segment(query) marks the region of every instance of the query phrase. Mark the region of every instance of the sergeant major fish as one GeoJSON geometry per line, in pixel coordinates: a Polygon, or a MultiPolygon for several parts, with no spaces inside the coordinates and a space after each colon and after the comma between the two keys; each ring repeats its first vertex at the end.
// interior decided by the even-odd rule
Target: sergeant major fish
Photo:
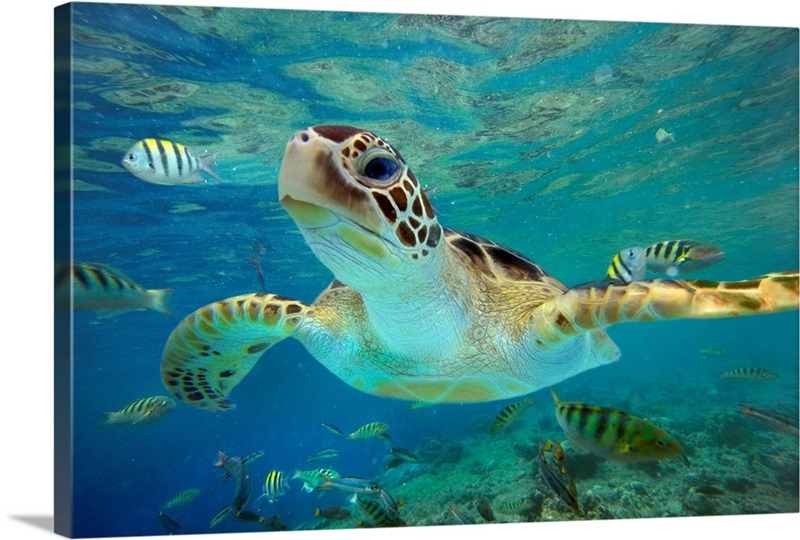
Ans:
{"type": "Polygon", "coordinates": [[[773,380],[779,378],[779,374],[769,370],[757,367],[744,367],[724,372],[719,376],[722,378],[729,378],[751,380],[773,380]]]}
{"type": "Polygon", "coordinates": [[[180,506],[188,503],[194,500],[200,494],[200,490],[192,488],[183,491],[177,495],[172,499],[165,504],[165,509],[169,509],[173,507],[180,506]]]}
{"type": "Polygon", "coordinates": [[[115,425],[126,427],[149,424],[163,417],[177,405],[172,398],[165,396],[152,396],[134,401],[119,411],[103,413],[104,417],[99,427],[115,425]]]}
{"type": "Polygon", "coordinates": [[[724,252],[719,248],[710,244],[693,240],[673,240],[658,242],[645,248],[646,266],[647,271],[666,274],[671,277],[696,271],[712,265],[724,259],[724,252]]]}
{"type": "Polygon", "coordinates": [[[720,357],[727,356],[731,353],[728,350],[720,346],[710,346],[701,349],[700,354],[707,357],[710,356],[720,357]]]}
{"type": "Polygon", "coordinates": [[[606,459],[622,463],[644,462],[677,457],[681,457],[688,466],[689,462],[680,443],[671,435],[647,421],[617,410],[574,402],[563,403],[558,400],[555,391],[551,388],[556,410],[556,417],[568,440],[578,447],[606,459]]]}
{"type": "Polygon", "coordinates": [[[616,281],[627,283],[644,279],[646,274],[646,263],[645,250],[640,247],[630,247],[622,250],[614,256],[607,270],[606,278],[616,281]]]}
{"type": "Polygon", "coordinates": [[[386,432],[389,428],[389,426],[382,422],[372,422],[361,426],[345,437],[348,440],[353,440],[371,438],[377,438],[388,442],[390,439],[386,432]]]}
{"type": "Polygon", "coordinates": [[[495,435],[508,428],[510,424],[514,422],[519,416],[521,412],[529,407],[533,402],[532,396],[529,395],[521,401],[509,405],[503,408],[497,415],[491,425],[489,431],[489,435],[495,435]]]}
{"type": "Polygon", "coordinates": [[[297,470],[291,479],[299,479],[304,483],[303,490],[307,492],[312,492],[323,484],[327,478],[336,478],[340,477],[340,474],[332,469],[320,468],[321,469],[309,470],[297,470]]]}
{"type": "Polygon", "coordinates": [[[109,266],[97,263],[85,262],[87,263],[61,264],[55,266],[55,298],[57,306],[65,308],[70,307],[70,291],[72,295],[72,310],[113,310],[150,309],[168,316],[172,316],[169,305],[173,289],[155,289],[147,290],[117,270],[109,266]]]}
{"type": "Polygon", "coordinates": [[[259,499],[266,498],[271,503],[275,502],[289,487],[284,475],[280,470],[272,470],[267,473],[264,481],[263,492],[259,499]]]}
{"type": "Polygon", "coordinates": [[[193,150],[181,144],[162,139],[148,138],[139,141],[130,148],[122,160],[123,167],[139,179],[152,184],[169,185],[192,184],[204,182],[201,171],[218,181],[222,181],[212,167],[216,158],[216,153],[204,155],[198,157],[193,150]]]}
{"type": "Polygon", "coordinates": [[[386,511],[380,504],[375,501],[359,499],[358,494],[353,494],[349,501],[357,506],[366,519],[366,523],[361,524],[370,527],[388,527],[407,526],[406,522],[402,520],[399,516],[386,511]]]}

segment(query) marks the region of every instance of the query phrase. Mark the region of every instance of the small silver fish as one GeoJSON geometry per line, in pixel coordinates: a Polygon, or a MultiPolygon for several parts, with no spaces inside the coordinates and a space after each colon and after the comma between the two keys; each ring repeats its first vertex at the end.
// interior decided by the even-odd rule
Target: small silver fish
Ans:
{"type": "Polygon", "coordinates": [[[468,516],[462,511],[452,504],[448,504],[448,510],[459,524],[475,524],[474,520],[468,516]]]}
{"type": "Polygon", "coordinates": [[[319,451],[314,454],[307,457],[306,462],[308,463],[319,460],[326,459],[334,459],[340,455],[339,451],[334,449],[325,449],[319,451]]]}
{"type": "Polygon", "coordinates": [[[543,446],[540,440],[539,447],[539,454],[538,454],[540,469],[544,483],[566,504],[579,515],[581,515],[574,483],[571,478],[568,478],[568,484],[565,486],[563,482],[552,470],[544,457],[543,446]]]}
{"type": "Polygon", "coordinates": [[[377,495],[382,491],[381,487],[377,484],[371,481],[362,478],[354,477],[329,477],[322,475],[323,482],[316,488],[320,490],[327,490],[331,489],[351,493],[357,493],[377,495]]]}
{"type": "Polygon", "coordinates": [[[796,438],[800,437],[800,433],[798,429],[798,419],[785,414],[757,408],[747,405],[739,404],[738,408],[738,412],[744,415],[750,416],[759,420],[779,431],[789,434],[796,438]]]}
{"type": "Polygon", "coordinates": [[[320,426],[324,428],[330,432],[336,435],[343,436],[343,432],[337,427],[334,425],[326,423],[321,423],[320,426]]]}
{"type": "Polygon", "coordinates": [[[198,157],[193,150],[181,144],[162,139],[148,138],[139,141],[130,148],[122,160],[123,167],[139,179],[152,184],[169,185],[191,184],[200,183],[205,181],[200,173],[205,173],[218,181],[222,181],[212,168],[217,154],[209,154],[198,157]]]}

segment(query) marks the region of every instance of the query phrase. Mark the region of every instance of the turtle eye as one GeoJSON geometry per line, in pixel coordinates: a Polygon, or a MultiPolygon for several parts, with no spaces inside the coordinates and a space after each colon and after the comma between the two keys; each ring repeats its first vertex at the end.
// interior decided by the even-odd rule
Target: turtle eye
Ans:
{"type": "Polygon", "coordinates": [[[387,156],[376,156],[368,161],[364,166],[363,175],[371,179],[378,181],[388,181],[394,174],[398,167],[397,162],[387,156]]]}

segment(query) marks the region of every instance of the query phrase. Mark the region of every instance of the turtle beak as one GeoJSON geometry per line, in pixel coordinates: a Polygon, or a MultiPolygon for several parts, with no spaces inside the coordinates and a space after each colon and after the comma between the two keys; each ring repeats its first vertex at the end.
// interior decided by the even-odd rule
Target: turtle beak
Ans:
{"type": "Polygon", "coordinates": [[[316,133],[312,127],[295,133],[287,145],[279,173],[278,188],[280,203],[300,227],[308,228],[329,225],[343,218],[378,236],[385,227],[376,214],[367,192],[350,179],[337,157],[340,152],[339,143],[316,133]]]}

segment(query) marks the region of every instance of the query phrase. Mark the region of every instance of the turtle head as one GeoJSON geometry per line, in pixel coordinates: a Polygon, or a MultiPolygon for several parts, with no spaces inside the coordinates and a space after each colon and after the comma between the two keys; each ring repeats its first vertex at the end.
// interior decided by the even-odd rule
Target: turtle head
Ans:
{"type": "Polygon", "coordinates": [[[282,205],[294,220],[317,257],[342,281],[358,289],[357,284],[363,284],[376,272],[375,283],[385,283],[385,272],[408,273],[432,258],[443,241],[443,234],[430,203],[421,186],[397,150],[379,137],[367,131],[355,127],[324,125],[309,128],[295,133],[287,145],[279,176],[279,197],[282,205]]]}

